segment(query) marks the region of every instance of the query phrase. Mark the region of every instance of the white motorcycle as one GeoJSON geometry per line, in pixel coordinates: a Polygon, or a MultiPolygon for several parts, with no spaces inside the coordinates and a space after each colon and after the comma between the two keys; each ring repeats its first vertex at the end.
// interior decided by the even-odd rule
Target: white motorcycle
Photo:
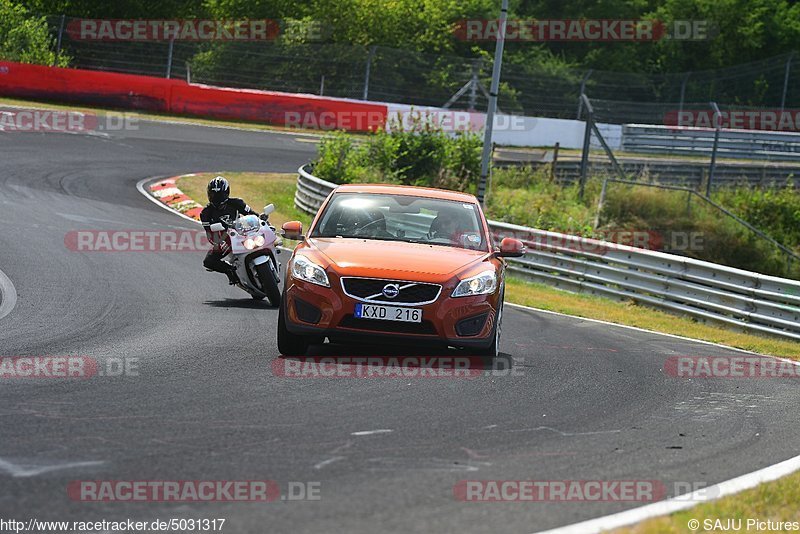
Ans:
{"type": "MultiPolygon", "coordinates": [[[[277,258],[283,241],[275,234],[274,228],[257,215],[246,215],[236,219],[232,227],[227,228],[221,223],[215,223],[210,226],[210,230],[216,232],[227,232],[230,240],[230,250],[223,259],[233,265],[240,280],[237,286],[246,291],[255,299],[260,300],[267,298],[272,306],[276,307],[280,305],[281,295],[279,288],[282,266],[277,258]]],[[[275,210],[273,203],[264,208],[264,215],[267,216],[275,210]]]]}

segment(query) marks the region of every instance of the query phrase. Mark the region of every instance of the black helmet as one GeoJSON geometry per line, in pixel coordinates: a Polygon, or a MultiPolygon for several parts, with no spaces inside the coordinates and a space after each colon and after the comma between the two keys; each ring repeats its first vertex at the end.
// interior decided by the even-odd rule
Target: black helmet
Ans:
{"type": "Polygon", "coordinates": [[[226,203],[230,196],[230,186],[228,181],[222,176],[217,176],[209,182],[207,189],[208,200],[214,207],[220,207],[226,203]]]}

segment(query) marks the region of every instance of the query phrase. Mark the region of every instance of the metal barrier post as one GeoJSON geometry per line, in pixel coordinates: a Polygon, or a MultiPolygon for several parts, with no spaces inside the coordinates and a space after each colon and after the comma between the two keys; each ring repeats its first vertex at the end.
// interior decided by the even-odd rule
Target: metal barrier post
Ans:
{"type": "Polygon", "coordinates": [[[62,14],[60,18],[59,29],[58,29],[56,49],[55,54],[54,61],[54,65],[56,65],[60,56],[62,45],[62,41],[65,24],[65,14],[62,14]]]}
{"type": "Polygon", "coordinates": [[[586,83],[588,79],[591,75],[594,69],[589,69],[582,78],[580,88],[580,94],[578,106],[576,119],[579,120],[581,119],[583,102],[583,96],[585,95],[585,91],[586,83]]]}
{"type": "Polygon", "coordinates": [[[678,116],[677,121],[677,126],[681,126],[680,122],[681,114],[683,110],[685,95],[685,91],[688,80],[691,74],[687,72],[683,79],[681,84],[680,99],[678,116]]]}
{"type": "Polygon", "coordinates": [[[721,114],[716,102],[710,102],[714,110],[714,120],[715,130],[708,179],[706,185],[706,197],[710,198],[711,187],[713,182],[716,164],[716,159],[718,147],[721,124],[721,114]]]}
{"type": "Polygon", "coordinates": [[[581,167],[579,185],[579,199],[583,199],[587,174],[588,160],[590,147],[590,143],[593,121],[593,109],[587,97],[582,93],[581,100],[587,108],[586,126],[585,127],[581,163],[581,167]]]}
{"type": "Polygon", "coordinates": [[[593,227],[596,231],[600,224],[601,213],[604,207],[605,200],[607,192],[607,188],[608,178],[604,177],[599,200],[596,214],[593,227]]]}
{"type": "Polygon", "coordinates": [[[784,111],[788,87],[791,64],[794,55],[794,51],[789,54],[785,67],[784,81],[781,102],[781,112],[784,111]]]}
{"type": "Polygon", "coordinates": [[[376,50],[376,46],[374,45],[370,47],[370,48],[367,60],[365,72],[365,78],[363,92],[362,96],[362,100],[368,100],[369,85],[371,69],[371,64],[375,54],[376,50]]]}
{"type": "Polygon", "coordinates": [[[173,61],[174,39],[170,39],[168,49],[168,54],[166,70],[166,77],[167,79],[171,78],[172,65],[173,61]]]}
{"type": "Polygon", "coordinates": [[[487,113],[481,162],[481,172],[476,195],[479,202],[484,206],[485,195],[489,170],[489,161],[491,149],[494,115],[496,111],[503,52],[506,30],[506,23],[508,8],[508,0],[502,0],[500,20],[500,31],[497,38],[487,113]]]}

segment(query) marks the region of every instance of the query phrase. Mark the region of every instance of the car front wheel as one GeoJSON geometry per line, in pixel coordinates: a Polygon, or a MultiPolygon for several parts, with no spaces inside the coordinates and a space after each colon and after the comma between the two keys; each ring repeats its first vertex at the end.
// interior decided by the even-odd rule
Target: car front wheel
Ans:
{"type": "Polygon", "coordinates": [[[502,325],[502,320],[504,300],[504,292],[502,292],[499,301],[496,322],[491,343],[488,347],[479,351],[479,355],[492,360],[496,359],[499,355],[499,348],[502,325]]]}

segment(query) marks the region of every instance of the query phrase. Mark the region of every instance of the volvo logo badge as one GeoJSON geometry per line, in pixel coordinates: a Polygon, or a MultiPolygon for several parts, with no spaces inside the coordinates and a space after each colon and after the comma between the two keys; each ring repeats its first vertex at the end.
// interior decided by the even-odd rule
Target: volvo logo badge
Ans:
{"type": "Polygon", "coordinates": [[[399,294],[400,290],[398,284],[388,284],[383,287],[382,292],[385,297],[392,299],[396,298],[399,294]]]}

